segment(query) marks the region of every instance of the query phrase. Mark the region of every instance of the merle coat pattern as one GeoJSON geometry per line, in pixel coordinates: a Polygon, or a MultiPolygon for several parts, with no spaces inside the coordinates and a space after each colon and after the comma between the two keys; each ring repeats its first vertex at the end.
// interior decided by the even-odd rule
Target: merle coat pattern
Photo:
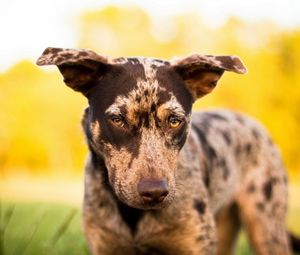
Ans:
{"type": "Polygon", "coordinates": [[[212,91],[225,70],[245,74],[246,68],[237,56],[194,55],[184,58],[174,59],[169,62],[150,58],[121,58],[113,59],[99,55],[89,50],[78,50],[54,48],[47,48],[38,60],[38,65],[57,65],[64,78],[64,82],[73,89],[82,93],[88,100],[89,106],[85,111],[82,123],[85,132],[90,154],[86,165],[84,205],[83,210],[85,233],[92,255],[120,255],[161,254],[166,255],[233,254],[237,234],[242,223],[245,228],[252,247],[256,254],[290,254],[289,242],[285,227],[285,219],[287,207],[287,180],[278,151],[265,130],[255,121],[240,114],[222,110],[190,113],[194,101],[212,91]]]}

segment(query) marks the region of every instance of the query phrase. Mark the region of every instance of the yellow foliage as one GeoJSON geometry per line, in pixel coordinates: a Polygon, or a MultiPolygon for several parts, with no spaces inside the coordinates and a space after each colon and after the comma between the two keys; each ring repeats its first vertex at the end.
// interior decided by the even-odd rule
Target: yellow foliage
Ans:
{"type": "Polygon", "coordinates": [[[30,62],[22,62],[1,76],[0,81],[0,88],[1,92],[0,101],[0,124],[1,122],[0,135],[1,144],[0,151],[0,167],[8,172],[12,169],[26,169],[32,171],[42,169],[58,169],[63,168],[70,169],[78,167],[82,165],[84,149],[84,144],[81,133],[79,124],[80,120],[80,114],[85,104],[84,98],[79,95],[75,95],[62,84],[60,75],[56,72],[44,72],[30,62]]]}
{"type": "MultiPolygon", "coordinates": [[[[196,13],[189,13],[171,18],[165,22],[153,21],[143,10],[133,7],[127,8],[110,7],[97,11],[84,13],[80,18],[80,35],[78,47],[92,49],[102,54],[116,57],[137,55],[152,56],[169,59],[174,56],[190,54],[194,52],[212,54],[238,54],[244,61],[250,73],[242,77],[232,74],[225,74],[215,92],[196,103],[195,108],[224,107],[249,114],[259,119],[269,130],[283,152],[285,162],[290,172],[296,173],[300,166],[300,151],[299,147],[300,135],[300,30],[285,31],[268,22],[246,23],[232,17],[223,27],[212,29],[205,27],[196,13]]],[[[80,126],[81,114],[87,103],[84,97],[64,86],[59,72],[46,72],[24,60],[5,73],[0,75],[0,142],[0,168],[7,173],[16,169],[22,169],[33,172],[44,170],[58,171],[60,169],[67,169],[71,172],[82,168],[86,152],[86,148],[80,126]]]]}

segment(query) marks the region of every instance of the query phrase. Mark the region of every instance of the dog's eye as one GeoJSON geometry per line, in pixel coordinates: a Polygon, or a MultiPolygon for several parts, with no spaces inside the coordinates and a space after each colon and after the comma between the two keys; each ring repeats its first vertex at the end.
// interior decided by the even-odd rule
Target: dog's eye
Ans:
{"type": "Polygon", "coordinates": [[[122,118],[117,116],[115,116],[111,118],[111,120],[113,123],[115,125],[119,127],[124,127],[125,124],[122,118]]]}
{"type": "Polygon", "coordinates": [[[176,117],[173,117],[173,116],[169,118],[169,125],[171,128],[175,128],[179,127],[182,122],[181,120],[176,117]]]}

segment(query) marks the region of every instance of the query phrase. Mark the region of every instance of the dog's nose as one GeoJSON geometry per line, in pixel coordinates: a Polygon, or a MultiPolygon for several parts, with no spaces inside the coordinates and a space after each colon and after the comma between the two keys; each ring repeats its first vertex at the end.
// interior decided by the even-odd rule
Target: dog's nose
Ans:
{"type": "Polygon", "coordinates": [[[147,203],[157,203],[162,202],[169,192],[168,189],[168,185],[166,180],[144,179],[142,179],[138,184],[138,192],[146,204],[147,203]]]}

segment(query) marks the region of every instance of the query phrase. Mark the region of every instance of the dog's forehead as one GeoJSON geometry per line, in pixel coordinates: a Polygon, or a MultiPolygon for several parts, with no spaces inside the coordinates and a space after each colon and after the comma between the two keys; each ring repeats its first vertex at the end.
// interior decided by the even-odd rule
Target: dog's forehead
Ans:
{"type": "Polygon", "coordinates": [[[134,58],[119,58],[114,60],[114,62],[125,66],[127,74],[129,75],[134,73],[135,84],[126,95],[118,95],[112,104],[106,109],[105,113],[120,114],[125,111],[127,113],[147,112],[152,111],[158,107],[159,105],[179,113],[183,113],[184,111],[183,107],[177,99],[172,90],[173,89],[167,89],[165,85],[166,82],[172,83],[172,80],[169,76],[169,80],[165,77],[166,69],[170,64],[169,62],[163,60],[151,58],[136,57],[134,58]]]}
{"type": "Polygon", "coordinates": [[[145,114],[146,112],[157,111],[159,106],[163,105],[167,108],[171,109],[175,111],[189,113],[191,109],[192,100],[188,90],[185,88],[183,80],[177,75],[168,61],[158,59],[141,57],[132,57],[126,58],[123,57],[110,60],[111,66],[110,71],[103,78],[98,81],[98,85],[92,88],[89,94],[89,104],[93,110],[95,118],[102,118],[103,114],[119,114],[124,115],[124,113],[134,116],[139,116],[135,113],[140,113],[145,114]]]}

